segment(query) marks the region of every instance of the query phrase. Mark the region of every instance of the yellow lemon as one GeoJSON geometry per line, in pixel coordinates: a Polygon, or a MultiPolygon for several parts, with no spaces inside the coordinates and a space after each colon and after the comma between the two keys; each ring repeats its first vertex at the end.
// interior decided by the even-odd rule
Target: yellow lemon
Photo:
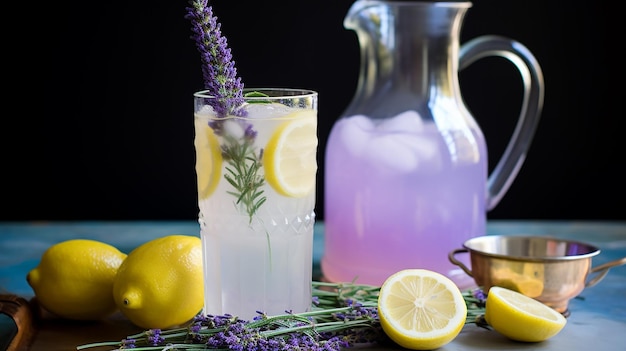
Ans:
{"type": "Polygon", "coordinates": [[[315,110],[304,110],[285,117],[286,121],[278,127],[270,139],[264,151],[263,160],[263,165],[265,169],[265,178],[269,185],[281,195],[292,197],[302,197],[308,195],[315,187],[317,167],[316,153],[318,143],[317,134],[317,119],[315,110]]]}
{"type": "Polygon", "coordinates": [[[202,309],[204,297],[201,241],[198,237],[186,235],[170,235],[149,241],[131,251],[118,270],[113,286],[113,295],[115,302],[120,310],[133,324],[146,329],[164,329],[180,325],[192,319],[202,309]]]}
{"type": "Polygon", "coordinates": [[[485,319],[492,328],[512,340],[527,342],[537,342],[549,339],[560,332],[566,324],[566,320],[563,315],[550,307],[534,299],[512,290],[501,287],[495,286],[490,288],[487,297],[485,309],[485,319]]]}
{"type": "Polygon", "coordinates": [[[405,348],[416,350],[432,350],[440,347],[450,342],[459,334],[465,323],[467,315],[467,307],[461,291],[450,279],[440,273],[423,269],[406,269],[391,275],[381,286],[378,302],[379,319],[384,332],[395,342],[405,348]]]}
{"type": "Polygon", "coordinates": [[[212,128],[208,126],[208,119],[195,118],[195,133],[194,144],[196,152],[196,167],[198,195],[200,200],[204,199],[210,196],[217,187],[220,179],[222,162],[221,150],[218,139],[215,135],[212,128]]]}
{"type": "Polygon", "coordinates": [[[113,246],[102,242],[84,239],[73,239],[54,244],[44,252],[38,266],[30,271],[27,275],[26,280],[33,289],[39,304],[45,309],[63,318],[78,320],[95,320],[103,318],[116,311],[116,306],[111,292],[118,268],[126,258],[126,254],[121,252],[113,246]]]}

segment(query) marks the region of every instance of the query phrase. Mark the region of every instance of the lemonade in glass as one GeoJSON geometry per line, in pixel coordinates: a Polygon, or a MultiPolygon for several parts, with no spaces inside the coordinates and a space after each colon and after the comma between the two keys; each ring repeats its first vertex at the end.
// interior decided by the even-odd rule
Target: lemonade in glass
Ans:
{"type": "Polygon", "coordinates": [[[212,107],[211,99],[216,99],[205,90],[194,94],[196,169],[198,188],[199,220],[203,245],[205,297],[204,313],[212,315],[231,314],[243,319],[253,319],[259,312],[269,315],[281,314],[290,311],[297,313],[308,311],[311,305],[312,255],[316,175],[317,171],[317,93],[311,90],[282,89],[244,89],[244,104],[234,113],[219,118],[212,107]]]}

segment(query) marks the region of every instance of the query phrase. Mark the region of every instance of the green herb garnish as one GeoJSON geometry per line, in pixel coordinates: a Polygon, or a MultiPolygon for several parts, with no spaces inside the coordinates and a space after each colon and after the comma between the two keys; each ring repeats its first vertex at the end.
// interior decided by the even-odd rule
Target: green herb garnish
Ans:
{"type": "Polygon", "coordinates": [[[223,158],[230,166],[224,167],[228,173],[224,174],[225,179],[232,185],[235,191],[226,191],[237,198],[236,203],[244,205],[249,217],[250,224],[259,207],[267,200],[261,187],[265,184],[264,178],[259,172],[262,166],[262,149],[257,153],[253,144],[256,134],[251,128],[247,128],[243,137],[239,140],[230,135],[224,135],[224,144],[222,144],[222,154],[223,158]]]}
{"type": "MultiPolygon", "coordinates": [[[[250,321],[241,320],[232,315],[216,316],[199,315],[187,326],[168,330],[152,329],[127,337],[120,341],[100,342],[78,346],[76,350],[107,346],[118,347],[112,351],[131,349],[138,351],[157,350],[265,350],[274,351],[287,350],[336,351],[368,343],[386,344],[390,341],[382,329],[378,318],[377,303],[380,288],[376,286],[347,283],[329,283],[312,281],[313,301],[311,311],[302,313],[287,313],[270,317],[261,312],[256,318],[250,321]]],[[[475,323],[480,326],[478,318],[474,319],[469,316],[483,316],[484,310],[485,296],[479,288],[462,293],[469,310],[466,324],[475,323]]]]}

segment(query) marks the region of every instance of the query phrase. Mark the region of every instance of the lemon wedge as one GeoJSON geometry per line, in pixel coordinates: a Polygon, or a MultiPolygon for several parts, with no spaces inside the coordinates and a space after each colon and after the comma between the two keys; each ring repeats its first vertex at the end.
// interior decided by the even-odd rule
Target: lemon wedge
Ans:
{"type": "Polygon", "coordinates": [[[263,160],[266,182],[279,194],[290,197],[303,197],[311,193],[315,187],[317,167],[316,153],[318,144],[317,133],[317,119],[315,110],[304,110],[292,114],[285,117],[286,121],[279,125],[268,142],[264,151],[263,160]]]}
{"type": "Polygon", "coordinates": [[[440,273],[423,269],[406,269],[391,275],[382,285],[379,293],[378,306],[379,317],[381,325],[386,334],[395,342],[402,347],[415,350],[432,350],[440,347],[452,341],[461,331],[465,323],[467,315],[467,307],[461,291],[450,279],[440,273]]]}
{"type": "Polygon", "coordinates": [[[560,332],[566,324],[566,319],[563,315],[552,308],[534,299],[512,290],[498,286],[494,286],[489,289],[485,310],[485,319],[492,328],[510,339],[525,342],[537,342],[547,340],[560,332]]]}
{"type": "Polygon", "coordinates": [[[212,129],[208,125],[207,119],[201,119],[195,118],[195,137],[194,142],[196,153],[196,167],[198,194],[200,200],[207,198],[215,191],[220,180],[222,161],[221,150],[219,142],[212,129]]]}

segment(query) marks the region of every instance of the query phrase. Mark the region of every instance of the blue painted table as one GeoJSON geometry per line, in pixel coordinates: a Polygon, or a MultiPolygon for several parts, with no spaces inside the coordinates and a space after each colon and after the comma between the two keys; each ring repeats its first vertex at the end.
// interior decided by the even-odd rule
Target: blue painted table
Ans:
{"type": "MultiPolygon", "coordinates": [[[[195,221],[167,222],[0,222],[0,293],[12,293],[27,298],[33,297],[34,293],[25,280],[26,273],[37,265],[44,251],[54,243],[75,238],[88,238],[110,243],[126,253],[143,243],[157,237],[173,234],[199,235],[199,226],[195,221]]],[[[445,351],[470,350],[626,350],[626,266],[618,266],[611,269],[605,278],[596,285],[585,289],[579,297],[570,301],[571,315],[564,330],[553,338],[541,343],[529,344],[512,342],[494,332],[468,324],[454,341],[438,350],[445,351]]],[[[602,252],[593,258],[594,267],[626,256],[626,222],[542,221],[489,221],[487,230],[489,235],[548,235],[564,239],[583,241],[598,247],[602,252]]],[[[138,330],[122,317],[114,316],[109,320],[90,323],[67,321],[44,315],[31,350],[74,350],[75,346],[95,341],[118,340],[138,330]]],[[[319,263],[323,252],[323,223],[317,223],[315,231],[314,256],[314,276],[320,277],[319,263]]]]}

